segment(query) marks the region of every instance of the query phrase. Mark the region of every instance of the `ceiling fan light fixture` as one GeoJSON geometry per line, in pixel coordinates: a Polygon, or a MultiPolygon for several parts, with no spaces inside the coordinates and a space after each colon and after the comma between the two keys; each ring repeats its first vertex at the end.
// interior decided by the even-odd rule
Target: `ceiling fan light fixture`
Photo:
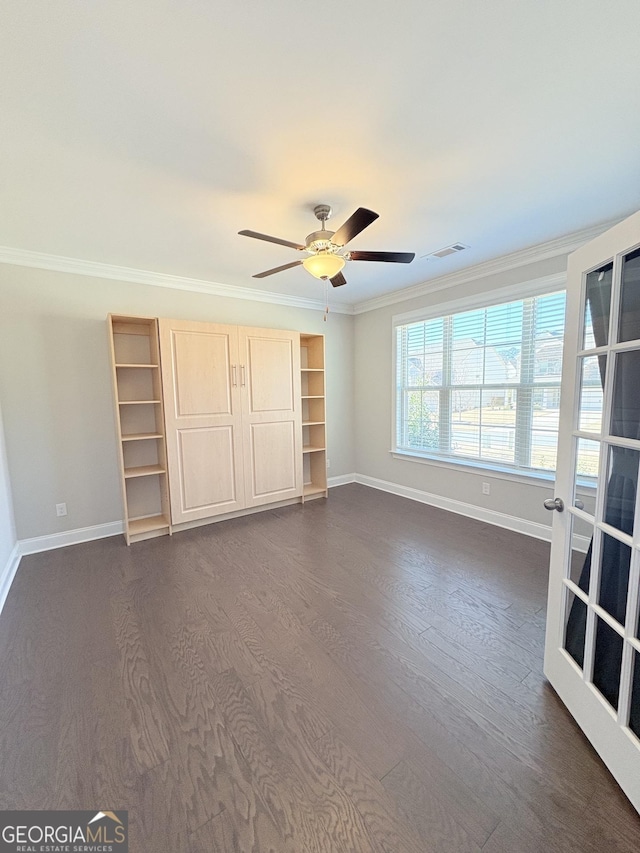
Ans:
{"type": "Polygon", "coordinates": [[[341,271],[345,265],[345,259],[338,254],[321,252],[316,254],[311,255],[303,260],[303,266],[310,274],[319,279],[333,278],[337,273],[341,271]]]}

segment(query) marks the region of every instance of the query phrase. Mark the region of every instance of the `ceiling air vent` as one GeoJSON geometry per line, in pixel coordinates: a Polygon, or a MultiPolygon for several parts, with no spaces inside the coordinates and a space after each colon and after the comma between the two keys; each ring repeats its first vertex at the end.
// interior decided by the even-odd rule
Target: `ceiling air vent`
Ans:
{"type": "Polygon", "coordinates": [[[455,253],[462,251],[469,248],[469,247],[464,244],[458,242],[443,248],[428,255],[423,256],[429,258],[443,258],[455,253]]]}

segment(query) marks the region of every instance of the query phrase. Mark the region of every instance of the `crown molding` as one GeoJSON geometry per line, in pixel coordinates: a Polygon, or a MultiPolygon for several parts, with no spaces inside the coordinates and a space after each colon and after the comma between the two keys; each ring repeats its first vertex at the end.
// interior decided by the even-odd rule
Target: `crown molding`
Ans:
{"type": "MultiPolygon", "coordinates": [[[[188,291],[223,297],[248,300],[299,308],[324,311],[325,303],[321,300],[304,297],[300,297],[209,281],[72,258],[10,247],[0,247],[0,263],[5,264],[30,267],[60,272],[188,291]]],[[[353,305],[333,304],[331,308],[332,313],[354,314],[353,305]]]]}
{"type": "Polygon", "coordinates": [[[622,216],[600,224],[521,250],[454,272],[396,291],[353,304],[353,314],[360,314],[460,285],[536,262],[550,259],[573,251],[622,220],[622,216]]]}
{"type": "MultiPolygon", "coordinates": [[[[60,272],[195,292],[216,296],[262,302],[312,310],[324,311],[325,307],[323,300],[295,296],[209,281],[85,260],[9,247],[0,247],[0,263],[37,268],[60,272]]],[[[512,253],[396,291],[353,304],[334,304],[330,311],[347,315],[360,314],[467,283],[529,264],[570,253],[622,220],[618,218],[512,253]]]]}

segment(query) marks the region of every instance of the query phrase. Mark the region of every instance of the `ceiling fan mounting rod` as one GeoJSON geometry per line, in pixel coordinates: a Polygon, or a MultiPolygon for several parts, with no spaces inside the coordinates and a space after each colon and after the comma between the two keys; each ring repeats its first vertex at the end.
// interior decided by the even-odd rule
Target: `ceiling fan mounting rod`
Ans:
{"type": "Polygon", "coordinates": [[[314,214],[324,225],[331,216],[332,212],[332,208],[326,204],[319,204],[314,207],[314,214]]]}

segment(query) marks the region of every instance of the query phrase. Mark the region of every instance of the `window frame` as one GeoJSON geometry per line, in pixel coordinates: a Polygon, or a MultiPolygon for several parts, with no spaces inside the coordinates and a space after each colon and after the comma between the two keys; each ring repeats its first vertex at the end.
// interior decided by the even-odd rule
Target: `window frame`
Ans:
{"type": "MultiPolygon", "coordinates": [[[[533,484],[544,485],[555,481],[555,471],[545,471],[540,469],[518,468],[500,462],[492,463],[481,459],[448,457],[435,453],[399,447],[397,431],[398,421],[398,395],[397,376],[398,362],[397,327],[416,322],[426,321],[468,311],[479,310],[497,305],[566,290],[567,281],[566,271],[514,284],[443,302],[435,302],[428,306],[392,316],[392,378],[391,433],[392,445],[389,452],[393,458],[457,470],[466,470],[478,474],[485,472],[496,478],[522,482],[527,480],[533,484]]],[[[582,486],[588,488],[591,484],[584,482],[582,486]]]]}

